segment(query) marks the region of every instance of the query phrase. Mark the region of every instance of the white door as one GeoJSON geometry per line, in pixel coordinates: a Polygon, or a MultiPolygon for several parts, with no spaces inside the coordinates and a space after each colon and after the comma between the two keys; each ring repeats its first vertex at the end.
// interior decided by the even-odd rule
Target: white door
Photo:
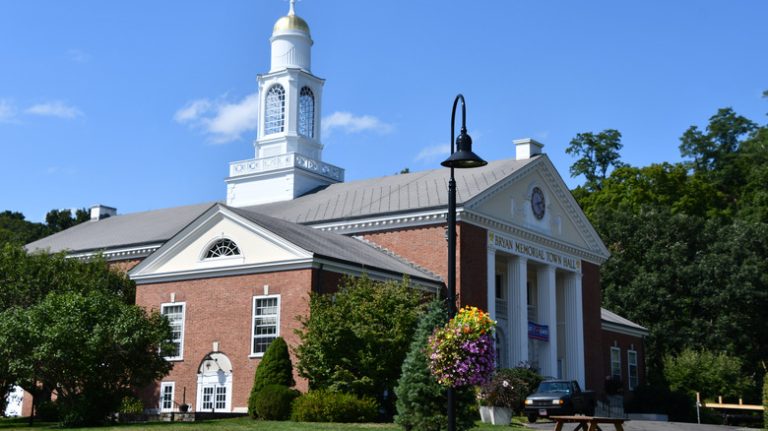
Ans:
{"type": "Polygon", "coordinates": [[[226,373],[222,371],[198,374],[198,382],[197,411],[206,412],[231,412],[232,383],[232,373],[226,373]]]}

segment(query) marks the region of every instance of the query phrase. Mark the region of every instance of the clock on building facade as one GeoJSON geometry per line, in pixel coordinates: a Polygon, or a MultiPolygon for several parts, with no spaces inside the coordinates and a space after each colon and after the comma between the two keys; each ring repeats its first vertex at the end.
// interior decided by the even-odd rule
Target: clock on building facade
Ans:
{"type": "Polygon", "coordinates": [[[531,206],[533,213],[536,218],[540,220],[544,217],[546,208],[545,199],[544,195],[542,191],[539,187],[534,187],[532,191],[531,200],[531,206]]]}

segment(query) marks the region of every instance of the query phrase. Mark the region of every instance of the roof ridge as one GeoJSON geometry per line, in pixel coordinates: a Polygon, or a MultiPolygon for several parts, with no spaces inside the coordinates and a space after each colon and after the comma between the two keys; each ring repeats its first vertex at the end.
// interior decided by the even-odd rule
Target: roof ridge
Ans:
{"type": "Polygon", "coordinates": [[[401,256],[389,249],[371,241],[364,238],[360,236],[352,236],[351,238],[358,240],[368,245],[376,250],[385,254],[391,257],[412,268],[430,275],[443,281],[443,277],[425,267],[423,267],[401,256]]]}

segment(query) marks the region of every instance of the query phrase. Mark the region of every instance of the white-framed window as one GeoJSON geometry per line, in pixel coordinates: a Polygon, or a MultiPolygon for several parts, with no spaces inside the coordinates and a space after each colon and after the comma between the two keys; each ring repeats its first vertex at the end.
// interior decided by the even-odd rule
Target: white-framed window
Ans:
{"type": "Polygon", "coordinates": [[[167,318],[171,327],[171,337],[170,341],[175,345],[175,350],[164,355],[166,360],[179,360],[183,359],[184,336],[185,310],[185,302],[179,302],[177,303],[171,303],[161,304],[161,314],[167,318]]]}
{"type": "Polygon", "coordinates": [[[264,134],[267,135],[283,132],[285,120],[285,90],[280,84],[273,85],[268,91],[266,98],[265,121],[264,134]]]}
{"type": "Polygon", "coordinates": [[[311,138],[314,136],[314,117],[315,113],[314,104],[315,104],[314,95],[312,91],[309,87],[305,86],[300,90],[299,103],[299,123],[298,128],[299,134],[311,138]]]}
{"type": "Polygon", "coordinates": [[[237,256],[241,255],[240,249],[235,242],[227,238],[221,238],[209,245],[203,256],[203,259],[214,259],[237,256]]]}
{"type": "Polygon", "coordinates": [[[505,299],[505,294],[504,277],[502,273],[496,273],[495,278],[495,296],[497,300],[501,300],[505,299]]]}
{"type": "Polygon", "coordinates": [[[270,343],[279,335],[280,315],[280,295],[268,295],[266,296],[255,296],[253,300],[252,341],[251,355],[259,357],[265,353],[270,343]]]}
{"type": "Polygon", "coordinates": [[[160,403],[159,408],[161,412],[168,412],[173,411],[174,403],[174,398],[175,382],[162,382],[160,389],[160,403]]]}
{"type": "Polygon", "coordinates": [[[610,353],[611,365],[611,376],[620,378],[622,377],[621,366],[621,349],[618,347],[611,347],[610,353]]]}
{"type": "Polygon", "coordinates": [[[638,368],[638,363],[637,352],[634,350],[627,350],[628,374],[628,384],[629,390],[633,390],[639,385],[638,368]]]}

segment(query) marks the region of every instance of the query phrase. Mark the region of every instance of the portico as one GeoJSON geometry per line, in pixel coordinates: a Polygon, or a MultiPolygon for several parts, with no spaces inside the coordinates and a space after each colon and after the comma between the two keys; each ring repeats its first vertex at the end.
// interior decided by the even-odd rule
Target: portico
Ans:
{"type": "Polygon", "coordinates": [[[524,361],[538,368],[541,375],[576,380],[584,387],[585,381],[581,259],[541,245],[523,241],[506,234],[488,230],[487,255],[487,296],[496,300],[488,302],[489,313],[498,322],[497,341],[497,359],[500,367],[513,367],[524,361]]]}

